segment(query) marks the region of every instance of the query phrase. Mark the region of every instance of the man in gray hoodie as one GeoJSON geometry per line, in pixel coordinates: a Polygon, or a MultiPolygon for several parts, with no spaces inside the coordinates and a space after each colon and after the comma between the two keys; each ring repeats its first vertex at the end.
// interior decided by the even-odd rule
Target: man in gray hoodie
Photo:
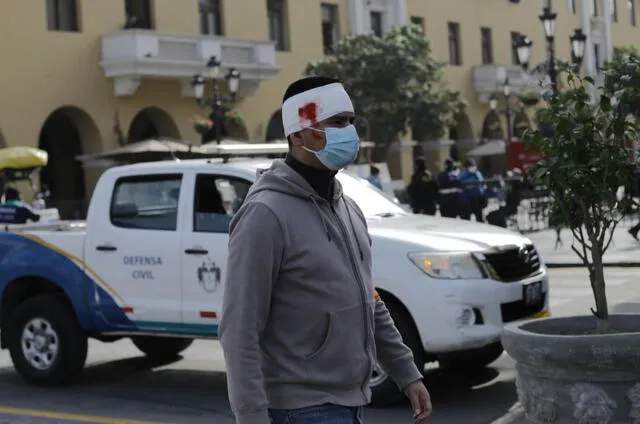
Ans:
{"type": "Polygon", "coordinates": [[[219,334],[225,357],[230,402],[238,424],[341,424],[362,423],[362,407],[371,401],[369,382],[376,359],[411,400],[415,423],[425,423],[431,412],[431,400],[411,352],[404,344],[387,309],[375,291],[371,274],[371,240],[364,215],[353,200],[345,196],[335,174],[358,156],[359,138],[354,126],[353,106],[343,86],[336,80],[311,76],[293,83],[284,96],[282,111],[284,128],[291,147],[286,160],[276,160],[269,169],[261,173],[231,223],[227,270],[219,334]]]}

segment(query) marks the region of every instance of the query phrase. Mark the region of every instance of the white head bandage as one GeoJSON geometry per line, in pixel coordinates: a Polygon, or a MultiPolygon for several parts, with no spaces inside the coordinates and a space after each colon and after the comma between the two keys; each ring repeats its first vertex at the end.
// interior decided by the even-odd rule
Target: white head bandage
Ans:
{"type": "Polygon", "coordinates": [[[283,103],[282,110],[282,117],[285,136],[288,136],[293,133],[312,126],[334,115],[345,112],[354,112],[352,101],[341,83],[333,83],[327,85],[308,90],[290,97],[283,103]]]}

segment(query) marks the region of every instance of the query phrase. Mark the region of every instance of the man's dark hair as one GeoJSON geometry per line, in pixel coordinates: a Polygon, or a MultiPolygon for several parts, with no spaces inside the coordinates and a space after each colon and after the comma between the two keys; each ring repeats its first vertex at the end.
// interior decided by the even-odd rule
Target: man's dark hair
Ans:
{"type": "MultiPolygon", "coordinates": [[[[331,84],[340,82],[339,80],[332,78],[317,76],[312,76],[310,77],[306,77],[298,80],[289,85],[289,86],[285,92],[282,102],[284,103],[289,98],[306,91],[331,84]]],[[[290,136],[287,136],[287,140],[289,145],[289,149],[293,148],[292,147],[290,136]]]]}
{"type": "Polygon", "coordinates": [[[8,187],[5,191],[5,201],[15,201],[20,200],[20,195],[18,190],[14,188],[10,187],[8,187]]]}
{"type": "Polygon", "coordinates": [[[380,169],[376,166],[372,166],[374,165],[370,166],[370,174],[373,175],[379,175],[380,173],[380,169]]]}

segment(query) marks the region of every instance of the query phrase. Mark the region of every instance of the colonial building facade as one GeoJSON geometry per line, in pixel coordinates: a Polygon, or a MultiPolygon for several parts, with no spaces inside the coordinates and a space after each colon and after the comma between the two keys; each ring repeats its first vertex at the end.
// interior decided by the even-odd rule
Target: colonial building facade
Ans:
{"type": "MultiPolygon", "coordinates": [[[[18,145],[40,146],[50,152],[50,163],[40,178],[50,187],[57,202],[82,202],[90,193],[99,171],[85,170],[73,159],[77,154],[98,152],[125,143],[152,137],[169,137],[200,143],[200,137],[188,122],[194,115],[210,113],[197,105],[190,82],[193,74],[206,72],[206,63],[213,55],[220,60],[223,73],[231,67],[240,71],[241,77],[235,105],[242,117],[227,124],[225,136],[259,142],[283,138],[278,109],[285,86],[300,76],[308,62],[330,53],[341,35],[372,32],[381,35],[395,26],[410,22],[421,25],[433,44],[434,56],[448,63],[444,77],[448,85],[459,90],[470,105],[448,137],[466,150],[485,137],[490,95],[500,92],[505,69],[516,87],[523,71],[516,65],[512,42],[515,33],[525,33],[533,42],[532,63],[545,61],[545,42],[539,16],[543,2],[510,0],[300,0],[47,0],[35,3],[22,1],[1,2],[0,23],[4,36],[0,46],[3,82],[0,100],[0,147],[18,145]]],[[[584,69],[593,69],[609,56],[612,46],[637,43],[640,33],[637,26],[635,0],[552,0],[557,15],[556,46],[559,58],[569,60],[569,35],[582,26],[591,35],[584,69]]],[[[528,114],[520,114],[518,119],[530,125],[528,114]]]]}

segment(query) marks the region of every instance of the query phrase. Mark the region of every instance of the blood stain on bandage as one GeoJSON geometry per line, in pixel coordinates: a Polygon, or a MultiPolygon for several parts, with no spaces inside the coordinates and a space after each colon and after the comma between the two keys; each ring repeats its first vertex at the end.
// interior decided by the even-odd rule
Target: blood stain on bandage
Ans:
{"type": "MultiPolygon", "coordinates": [[[[312,127],[316,126],[318,123],[319,106],[314,102],[309,102],[298,109],[298,113],[301,123],[309,122],[312,127]]],[[[322,139],[322,136],[318,132],[314,131],[312,133],[314,138],[318,139],[322,139]]]]}

